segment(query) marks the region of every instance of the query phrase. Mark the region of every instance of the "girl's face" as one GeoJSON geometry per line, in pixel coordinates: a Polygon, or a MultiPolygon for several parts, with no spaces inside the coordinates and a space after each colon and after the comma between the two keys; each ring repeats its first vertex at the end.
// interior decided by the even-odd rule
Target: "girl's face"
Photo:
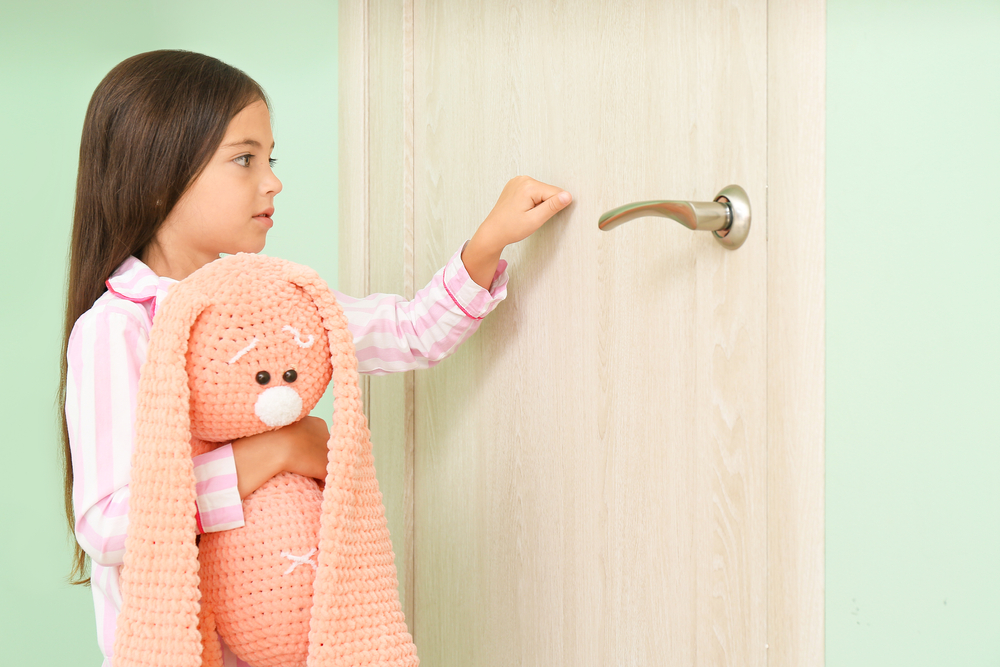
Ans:
{"type": "Polygon", "coordinates": [[[270,157],[274,145],[268,108],[263,101],[258,101],[241,110],[230,122],[220,146],[200,175],[182,196],[168,215],[158,233],[155,254],[166,260],[165,274],[177,274],[179,269],[190,272],[217,258],[220,253],[259,252],[264,248],[267,231],[272,227],[273,198],[282,188],[282,184],[271,170],[270,157]]]}

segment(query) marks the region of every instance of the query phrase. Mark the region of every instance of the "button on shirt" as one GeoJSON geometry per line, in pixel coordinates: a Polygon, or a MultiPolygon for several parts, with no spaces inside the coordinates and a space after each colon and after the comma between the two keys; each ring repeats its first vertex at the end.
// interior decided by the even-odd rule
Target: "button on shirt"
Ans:
{"type": "MultiPolygon", "coordinates": [[[[107,281],[107,290],[73,326],[68,345],[66,410],[74,475],[73,494],[76,539],[91,559],[91,586],[94,600],[99,644],[106,667],[111,667],[117,616],[122,606],[119,579],[127,530],[130,468],[140,369],[146,358],[151,326],[157,309],[175,280],[158,276],[136,257],[128,257],[107,281]]],[[[355,344],[359,373],[383,374],[431,367],[448,356],[479,327],[481,320],[506,297],[507,263],[501,259],[489,291],[473,282],[460,258],[464,244],[411,301],[391,294],[375,294],[358,299],[333,291],[345,314],[355,344]]],[[[200,533],[234,529],[244,525],[232,447],[228,444],[193,459],[196,482],[196,515],[200,533]]],[[[223,645],[225,667],[250,667],[223,645]]]]}

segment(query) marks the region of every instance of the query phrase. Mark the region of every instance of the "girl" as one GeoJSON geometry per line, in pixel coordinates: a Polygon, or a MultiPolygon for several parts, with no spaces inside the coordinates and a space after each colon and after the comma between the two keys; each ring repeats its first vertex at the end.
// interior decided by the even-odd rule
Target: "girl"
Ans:
{"type": "MultiPolygon", "coordinates": [[[[72,580],[92,586],[100,649],[111,666],[117,616],[122,604],[118,581],[128,520],[129,472],[138,381],[157,307],[171,285],[225,253],[261,252],[282,184],[273,172],[270,102],[261,87],[241,71],[211,57],[184,51],[163,50],[136,55],[117,65],[96,88],[87,111],[82,135],[70,260],[60,393],[63,415],[66,514],[78,542],[72,580]],[[84,578],[89,557],[90,577],[84,578]]],[[[359,300],[337,293],[354,336],[360,372],[378,374],[430,367],[451,354],[506,295],[506,263],[499,259],[505,245],[525,239],[572,200],[560,189],[520,175],[507,183],[489,217],[412,301],[379,293],[359,300]]],[[[329,433],[323,419],[308,417],[281,429],[238,440],[194,459],[197,488],[196,510],[200,533],[242,527],[242,500],[276,473],[287,471],[324,479],[329,433]]],[[[239,664],[224,646],[226,665],[239,664]]]]}

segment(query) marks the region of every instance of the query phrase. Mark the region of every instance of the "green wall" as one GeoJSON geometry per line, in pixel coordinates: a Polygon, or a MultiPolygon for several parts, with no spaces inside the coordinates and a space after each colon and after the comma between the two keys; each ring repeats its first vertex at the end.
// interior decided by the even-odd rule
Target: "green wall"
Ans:
{"type": "MultiPolygon", "coordinates": [[[[0,540],[0,665],[100,665],[90,589],[65,585],[71,553],[62,515],[62,495],[54,401],[58,378],[65,271],[81,130],[86,108],[95,86],[114,65],[133,54],[172,47],[206,53],[244,70],[261,84],[272,99],[275,171],[283,183],[264,253],[311,265],[335,288],[337,272],[337,2],[293,2],[280,5],[259,0],[236,2],[181,0],[159,2],[114,0],[95,3],[10,0],[0,7],[0,110],[2,240],[0,244],[0,342],[6,379],[0,390],[6,449],[0,484],[0,540]]],[[[329,396],[316,411],[328,418],[333,406],[329,396]]]]}
{"type": "MultiPolygon", "coordinates": [[[[1000,112],[1000,3],[967,1],[948,3],[828,0],[827,151],[827,665],[834,666],[1000,665],[1000,443],[994,428],[1000,368],[994,351],[1000,332],[992,199],[1000,176],[996,127],[1000,112]]],[[[0,166],[4,187],[0,277],[0,341],[7,378],[0,395],[8,445],[0,493],[0,535],[0,663],[15,665],[99,665],[89,591],[65,585],[70,547],[63,529],[53,401],[58,365],[61,302],[81,125],[89,95],[108,69],[132,54],[159,48],[182,48],[211,54],[250,73],[273,99],[276,170],[285,187],[276,200],[275,224],[264,252],[309,264],[336,286],[337,132],[336,3],[197,2],[18,3],[0,13],[0,126],[6,155],[0,166]]]]}
{"type": "Polygon", "coordinates": [[[994,0],[942,2],[827,0],[827,234],[826,650],[828,667],[999,666],[1000,654],[1000,441],[996,428],[1000,388],[996,348],[1000,340],[1000,262],[996,240],[1000,104],[1000,4],[994,0]]]}

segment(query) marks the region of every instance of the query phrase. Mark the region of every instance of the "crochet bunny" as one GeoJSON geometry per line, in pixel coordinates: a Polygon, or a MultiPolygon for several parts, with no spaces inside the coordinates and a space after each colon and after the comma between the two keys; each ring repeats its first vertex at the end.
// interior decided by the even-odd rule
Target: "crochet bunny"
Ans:
{"type": "Polygon", "coordinates": [[[353,342],[340,306],[319,276],[307,267],[262,255],[240,253],[210,263],[171,287],[157,314],[140,380],[130,487],[129,522],[121,580],[123,602],[116,633],[114,665],[222,666],[216,630],[237,655],[255,667],[294,665],[314,667],[379,664],[415,667],[419,662],[400,607],[393,553],[375,473],[368,428],[361,406],[353,342]],[[196,545],[195,490],[192,457],[231,441],[286,425],[309,414],[333,376],[335,403],[325,483],[286,473],[275,476],[244,501],[244,528],[204,534],[196,545]]]}

